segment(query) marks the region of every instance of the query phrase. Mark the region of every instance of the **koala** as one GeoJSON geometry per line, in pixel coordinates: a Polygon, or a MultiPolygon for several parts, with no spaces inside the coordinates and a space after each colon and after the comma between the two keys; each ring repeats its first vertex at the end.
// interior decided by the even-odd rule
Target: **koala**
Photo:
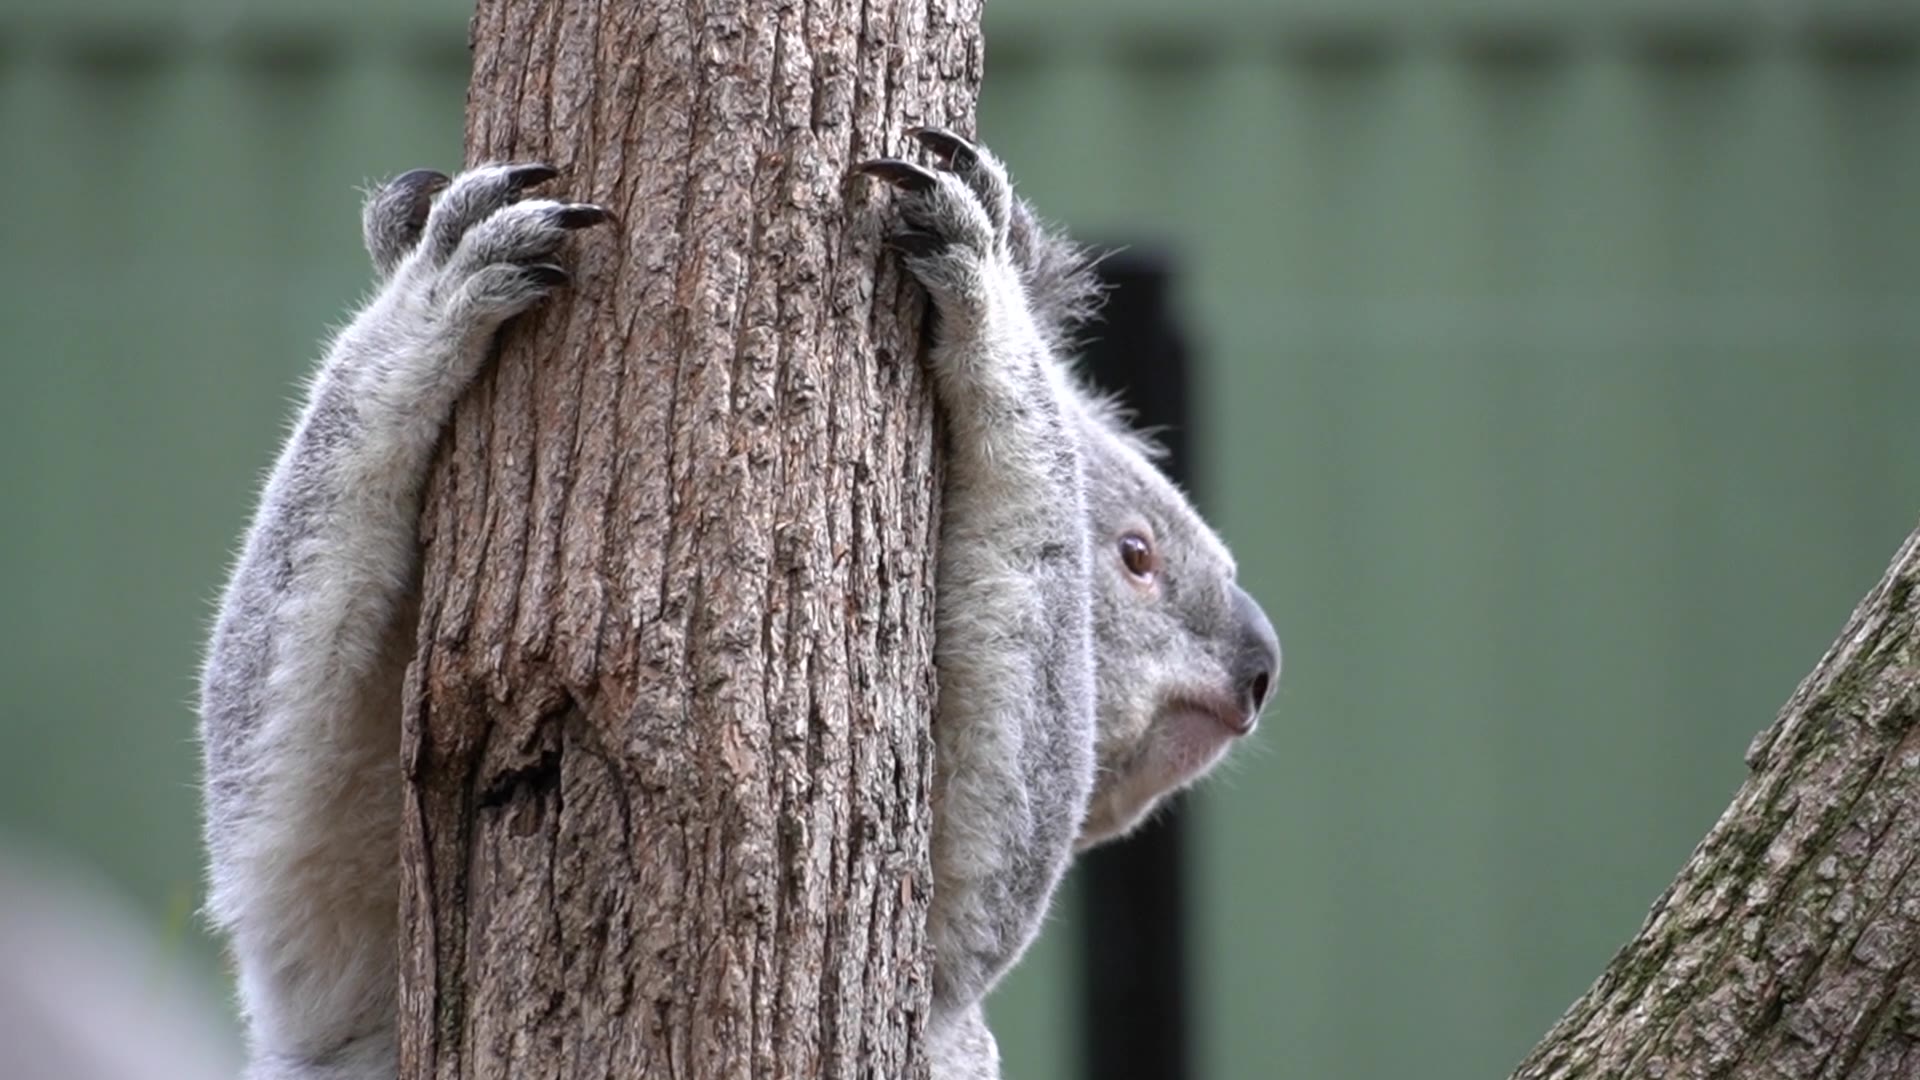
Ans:
{"type": "MultiPolygon", "coordinates": [[[[1165,795],[1199,777],[1253,727],[1280,674],[1280,647],[1265,614],[1236,583],[1233,559],[1113,405],[1082,386],[1063,356],[1098,295],[1087,253],[1037,221],[990,152],[946,131],[914,131],[932,164],[879,158],[855,169],[894,188],[897,220],[886,241],[933,302],[930,372],[948,440],[937,573],[934,737],[931,1059],[937,1080],[998,1080],[998,1057],[980,1002],[1035,937],[1058,881],[1077,850],[1127,832],[1165,795]]],[[[395,1075],[400,699],[418,605],[420,499],[432,455],[456,399],[485,362],[498,327],[570,283],[560,258],[570,235],[607,220],[601,207],[533,195],[556,170],[525,163],[486,165],[452,177],[426,169],[402,174],[370,195],[361,221],[378,288],[329,347],[265,487],[221,602],[202,673],[200,698],[210,919],[230,941],[249,1035],[248,1080],[387,1080],[395,1075]]]]}

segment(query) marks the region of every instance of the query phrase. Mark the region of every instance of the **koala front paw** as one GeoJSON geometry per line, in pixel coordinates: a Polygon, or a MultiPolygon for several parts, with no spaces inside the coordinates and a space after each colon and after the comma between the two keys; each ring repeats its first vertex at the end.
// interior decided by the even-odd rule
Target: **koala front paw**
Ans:
{"type": "Polygon", "coordinates": [[[899,159],[874,159],[857,164],[856,171],[888,183],[901,192],[898,224],[886,241],[949,317],[957,315],[979,316],[982,307],[1007,286],[1018,287],[1009,238],[1014,206],[1012,184],[1003,165],[990,152],[949,131],[922,127],[909,133],[935,157],[934,169],[899,159]]]}
{"type": "Polygon", "coordinates": [[[528,189],[554,178],[558,171],[545,164],[515,163],[480,166],[454,178],[426,169],[404,173],[379,189],[368,202],[363,221],[369,250],[377,266],[409,279],[429,303],[457,324],[486,330],[528,309],[571,279],[555,260],[569,232],[607,221],[607,211],[595,205],[524,197],[528,189]]]}

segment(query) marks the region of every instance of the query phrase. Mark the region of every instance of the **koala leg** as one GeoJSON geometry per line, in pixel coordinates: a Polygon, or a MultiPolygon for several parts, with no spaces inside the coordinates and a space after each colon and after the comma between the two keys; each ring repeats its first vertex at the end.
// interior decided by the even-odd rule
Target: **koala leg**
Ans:
{"type": "Polygon", "coordinates": [[[914,134],[939,162],[933,169],[893,159],[865,162],[859,170],[898,188],[899,226],[888,241],[932,298],[936,315],[930,369],[949,435],[938,571],[936,659],[940,698],[935,722],[934,889],[929,929],[935,956],[931,1036],[940,1045],[1019,955],[1036,933],[1080,830],[1092,780],[1095,735],[1090,570],[1082,463],[1066,373],[1056,361],[1029,308],[1009,240],[1014,204],[1007,173],[988,152],[944,131],[919,131],[914,134]]]}
{"type": "Polygon", "coordinates": [[[369,1080],[394,1076],[400,695],[417,603],[419,499],[429,461],[454,401],[485,361],[496,329],[568,280],[554,260],[569,232],[605,219],[597,207],[523,197],[528,186],[555,175],[547,166],[496,164],[452,179],[424,171],[408,174],[374,195],[364,216],[368,247],[386,282],[332,344],[264,490],[215,623],[201,685],[210,919],[230,937],[251,1044],[250,1080],[369,1080]]]}

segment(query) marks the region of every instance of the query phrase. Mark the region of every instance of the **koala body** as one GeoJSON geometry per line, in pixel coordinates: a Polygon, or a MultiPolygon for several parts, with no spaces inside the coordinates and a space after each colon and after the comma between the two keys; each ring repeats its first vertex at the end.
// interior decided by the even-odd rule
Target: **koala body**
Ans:
{"type": "MultiPolygon", "coordinates": [[[[990,153],[945,132],[920,131],[936,168],[883,159],[859,168],[899,189],[894,247],[933,300],[936,316],[930,366],[949,437],[937,585],[932,938],[934,994],[928,1034],[938,1080],[995,1080],[1000,1069],[979,1003],[1031,941],[1073,851],[1130,829],[1162,796],[1202,774],[1255,720],[1279,673],[1279,646],[1261,610],[1235,584],[1232,558],[1113,409],[1080,386],[1058,354],[1097,294],[1086,257],[1066,240],[1040,227],[990,153]]],[[[222,602],[203,674],[201,699],[211,920],[231,939],[249,1033],[249,1080],[386,1080],[395,1074],[400,697],[418,603],[419,499],[433,451],[455,400],[484,362],[497,328],[568,281],[556,260],[568,234],[605,220],[599,207],[527,196],[555,173],[540,165],[488,165],[451,178],[422,169],[396,178],[369,198],[362,226],[381,286],[330,347],[266,487],[222,602]]]]}

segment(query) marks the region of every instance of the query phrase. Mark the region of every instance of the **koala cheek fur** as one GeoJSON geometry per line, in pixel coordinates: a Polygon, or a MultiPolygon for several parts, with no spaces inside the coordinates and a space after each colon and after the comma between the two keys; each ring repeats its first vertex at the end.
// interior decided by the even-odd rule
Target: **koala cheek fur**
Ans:
{"type": "MultiPolygon", "coordinates": [[[[1109,402],[1084,391],[1059,355],[1098,295],[1086,253],[1038,223],[990,152],[946,132],[915,132],[936,167],[886,159],[859,168],[896,188],[893,247],[933,300],[936,316],[930,371],[950,437],[938,567],[932,937],[935,989],[928,1044],[938,1080],[996,1080],[1000,1063],[980,1001],[1031,942],[1075,848],[1129,827],[1159,796],[1205,772],[1232,741],[1216,724],[1231,684],[1219,657],[1234,655],[1221,598],[1232,585],[1232,559],[1109,402]],[[1118,608],[1106,602],[1109,520],[1122,513],[1147,516],[1175,555],[1167,604],[1118,608]]],[[[569,281],[558,260],[566,236],[606,219],[600,208],[528,196],[555,172],[542,164],[486,165],[452,178],[426,169],[405,174],[370,194],[361,225],[382,286],[329,348],[268,482],[221,603],[202,676],[201,704],[211,916],[234,950],[250,1040],[249,1080],[388,1080],[395,1075],[399,700],[417,606],[419,497],[432,454],[453,403],[484,362],[495,329],[569,281]]]]}

